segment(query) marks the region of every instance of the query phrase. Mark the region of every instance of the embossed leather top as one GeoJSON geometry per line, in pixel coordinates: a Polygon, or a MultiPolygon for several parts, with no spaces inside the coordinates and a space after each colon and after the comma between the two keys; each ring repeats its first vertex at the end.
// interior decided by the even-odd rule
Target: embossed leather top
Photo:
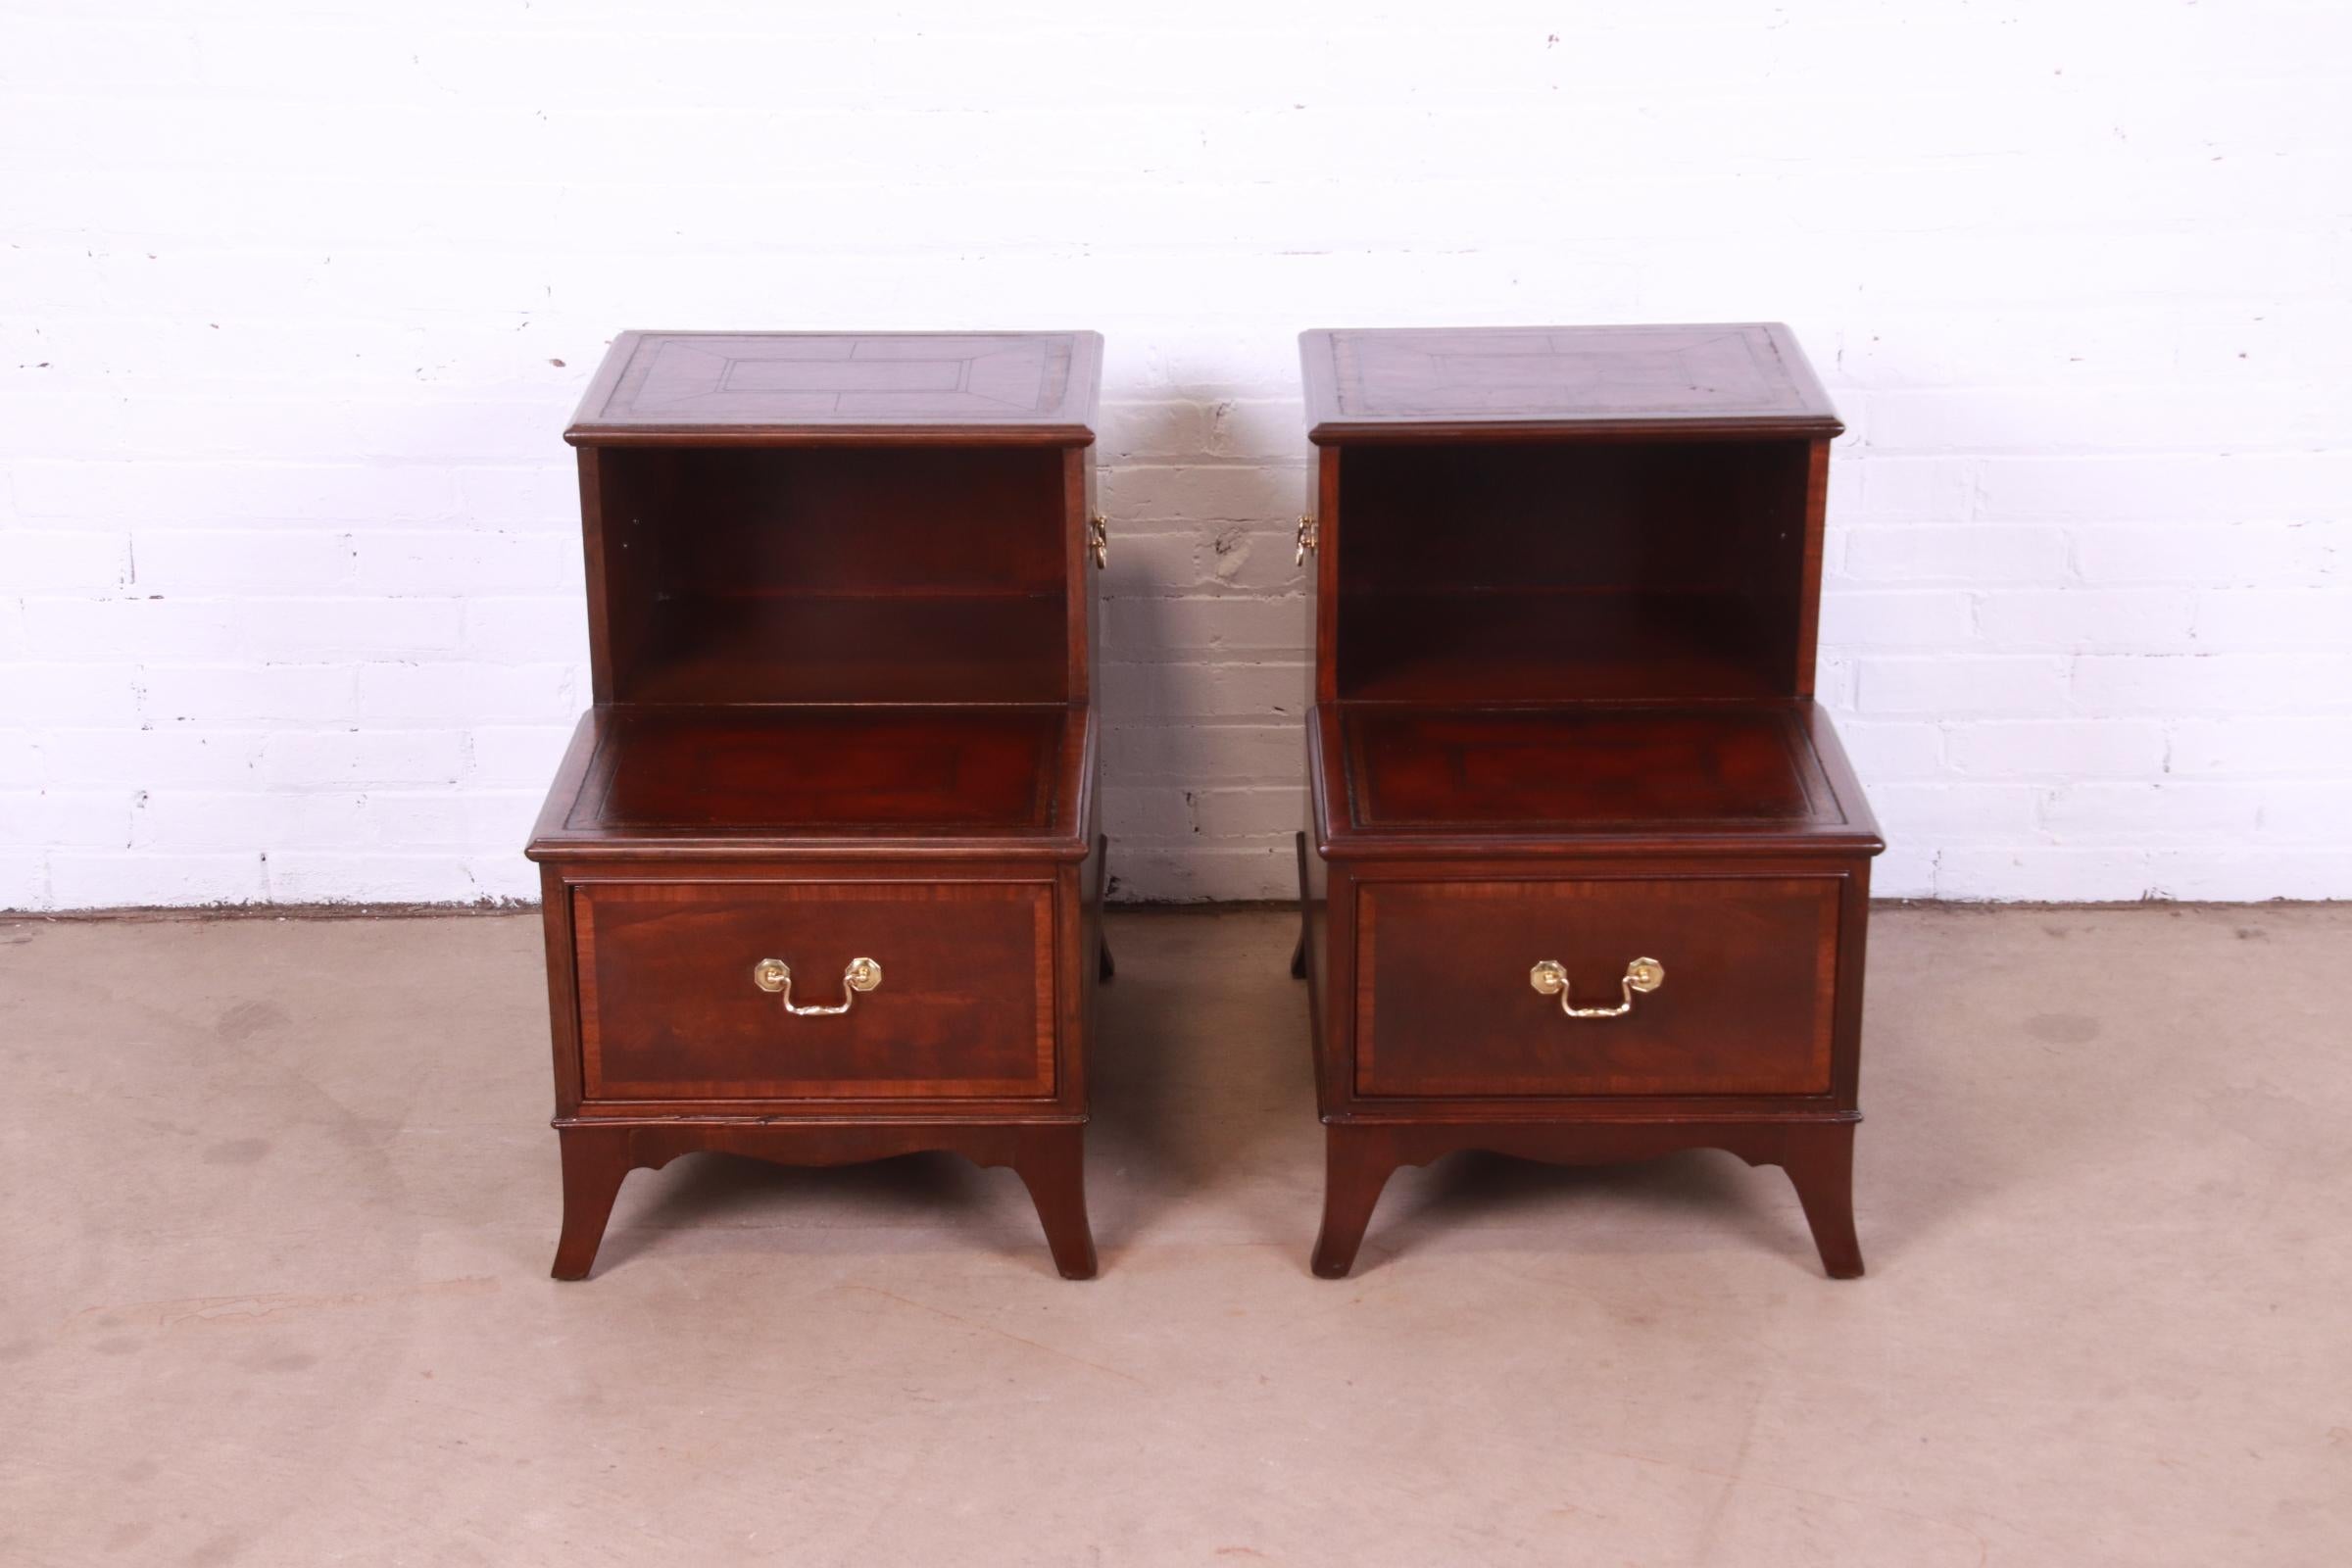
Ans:
{"type": "Polygon", "coordinates": [[[1332,330],[1307,332],[1301,339],[1311,441],[1322,444],[1344,439],[1446,435],[1699,433],[1731,425],[1754,434],[1835,436],[1843,427],[1788,327],[1777,322],[1725,324],[1332,330]]]}
{"type": "Polygon", "coordinates": [[[1083,445],[1092,442],[1102,341],[1097,333],[754,333],[641,331],[620,334],[583,398],[565,438],[575,445],[777,443],[798,437],[836,442],[866,436],[876,440],[1083,445]]]}

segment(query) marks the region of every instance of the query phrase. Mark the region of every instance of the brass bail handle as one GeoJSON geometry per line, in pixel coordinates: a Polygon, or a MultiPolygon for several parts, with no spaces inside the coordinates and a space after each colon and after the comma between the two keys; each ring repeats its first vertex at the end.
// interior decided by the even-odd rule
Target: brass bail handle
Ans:
{"type": "Polygon", "coordinates": [[[1302,565],[1308,554],[1318,548],[1319,532],[1315,519],[1309,515],[1300,515],[1298,524],[1296,538],[1295,565],[1302,565]]]}
{"type": "Polygon", "coordinates": [[[762,958],[752,967],[753,982],[763,992],[779,995],[785,1011],[799,1016],[829,1016],[849,1013],[857,993],[871,993],[882,984],[882,969],[874,959],[861,956],[853,959],[844,971],[845,1000],[838,1005],[796,1005],[791,999],[792,974],[788,965],[778,958],[762,958]]]}
{"type": "Polygon", "coordinates": [[[1099,512],[1090,517],[1087,528],[1087,547],[1098,569],[1106,569],[1108,537],[1106,516],[1099,512]]]}
{"type": "Polygon", "coordinates": [[[1612,1007],[1578,1007],[1571,1004],[1571,985],[1563,965],[1554,960],[1543,960],[1534,965],[1529,974],[1531,987],[1540,994],[1559,997],[1562,1013],[1572,1018],[1602,1019],[1624,1016],[1633,1009],[1635,994],[1654,992],[1662,986],[1665,976],[1663,965],[1656,959],[1644,956],[1631,960],[1621,981],[1621,1004],[1612,1007]]]}

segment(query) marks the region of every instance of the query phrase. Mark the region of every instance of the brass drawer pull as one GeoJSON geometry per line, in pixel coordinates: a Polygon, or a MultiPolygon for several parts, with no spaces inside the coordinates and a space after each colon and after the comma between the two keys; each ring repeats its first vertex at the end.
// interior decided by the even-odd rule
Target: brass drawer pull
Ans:
{"type": "Polygon", "coordinates": [[[1613,1018],[1628,1014],[1633,1009],[1635,993],[1653,993],[1663,985],[1664,966],[1653,957],[1638,957],[1629,963],[1621,982],[1621,1004],[1613,1007],[1578,1007],[1570,1004],[1571,985],[1564,967],[1555,960],[1543,960],[1530,970],[1530,984],[1539,994],[1559,996],[1562,1013],[1573,1018],[1613,1018]]]}
{"type": "Polygon", "coordinates": [[[1295,565],[1302,565],[1308,554],[1318,549],[1319,531],[1315,518],[1302,514],[1298,519],[1296,535],[1297,546],[1295,554],[1295,565]]]}
{"type": "Polygon", "coordinates": [[[1102,514],[1097,513],[1090,519],[1087,530],[1087,545],[1097,569],[1107,568],[1108,544],[1107,519],[1102,514]]]}
{"type": "Polygon", "coordinates": [[[802,1016],[831,1016],[849,1012],[857,993],[876,991],[882,982],[882,969],[874,959],[860,956],[853,959],[844,971],[845,999],[839,1005],[796,1005],[791,999],[792,974],[785,961],[764,957],[753,966],[753,981],[763,992],[780,995],[785,1011],[802,1016]]]}

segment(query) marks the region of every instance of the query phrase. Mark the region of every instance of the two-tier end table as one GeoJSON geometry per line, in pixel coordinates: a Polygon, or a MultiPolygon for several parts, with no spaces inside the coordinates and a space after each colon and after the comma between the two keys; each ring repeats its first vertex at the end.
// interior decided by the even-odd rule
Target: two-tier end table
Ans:
{"type": "Polygon", "coordinates": [[[1862,1272],[1850,1201],[1870,862],[1884,845],[1813,688],[1829,444],[1842,427],[1786,327],[1747,325],[1306,332],[1302,341],[1318,510],[1299,534],[1316,551],[1315,705],[1308,721],[1312,835],[1299,838],[1304,928],[1297,966],[1307,978],[1328,1175],[1315,1273],[1346,1275],[1394,1168],[1468,1148],[1561,1162],[1614,1162],[1705,1146],[1787,1169],[1831,1276],[1862,1272]]]}
{"type": "Polygon", "coordinates": [[[565,435],[578,450],[594,702],[563,762],[526,853],[541,865],[564,1215],[555,1276],[586,1276],[624,1175],[701,1150],[820,1166],[938,1149],[1016,1171],[1034,1200],[1057,1267],[1074,1279],[1096,1270],[1082,1180],[1086,1049],[1097,976],[1109,970],[1099,928],[1104,858],[1095,824],[1098,744],[1089,684],[1102,527],[1092,507],[1100,338],[1091,333],[920,335],[643,332],[617,338],[565,435]]]}

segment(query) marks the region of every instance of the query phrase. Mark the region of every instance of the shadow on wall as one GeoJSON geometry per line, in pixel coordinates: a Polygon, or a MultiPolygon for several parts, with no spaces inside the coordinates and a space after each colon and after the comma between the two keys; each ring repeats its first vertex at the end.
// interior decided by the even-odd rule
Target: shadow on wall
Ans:
{"type": "Polygon", "coordinates": [[[1102,629],[1096,688],[1104,729],[1103,820],[1111,841],[1110,899],[1127,903],[1289,899],[1296,896],[1291,838],[1305,817],[1303,718],[1310,700],[1311,613],[1306,571],[1293,562],[1297,519],[1312,504],[1309,451],[1296,409],[1278,405],[1244,437],[1236,403],[1197,389],[1180,389],[1160,402],[1107,409],[1099,449],[1102,506],[1111,528],[1110,561],[1102,585],[1102,629]]]}

